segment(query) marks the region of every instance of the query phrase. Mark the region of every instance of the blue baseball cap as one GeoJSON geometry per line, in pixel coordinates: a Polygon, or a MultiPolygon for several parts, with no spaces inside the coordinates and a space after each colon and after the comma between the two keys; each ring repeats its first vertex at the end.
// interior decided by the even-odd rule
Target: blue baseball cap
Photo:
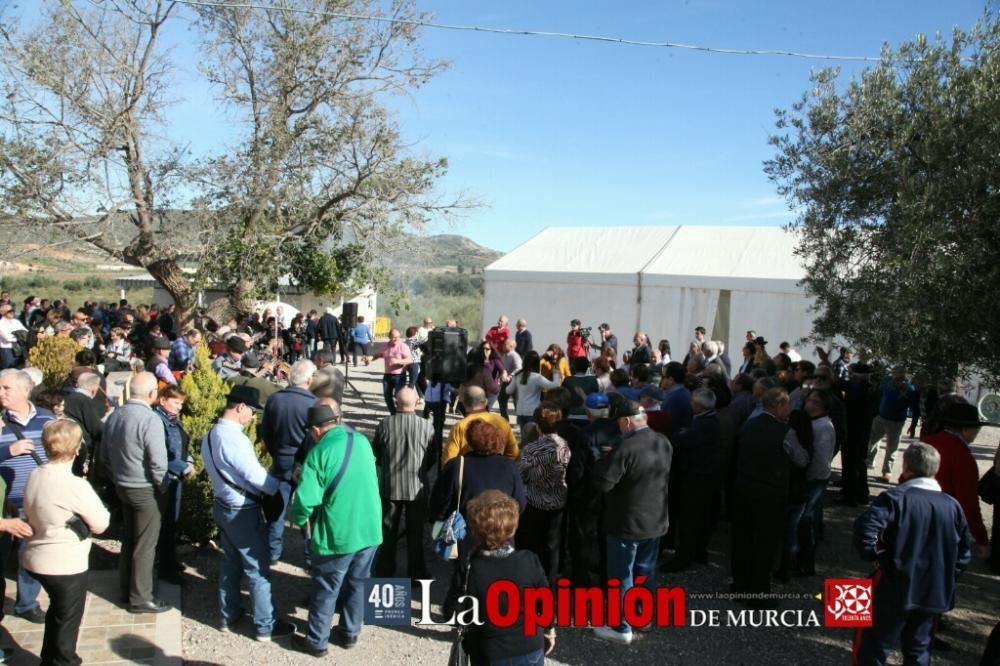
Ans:
{"type": "Polygon", "coordinates": [[[585,401],[585,405],[587,409],[595,410],[599,410],[608,408],[610,403],[608,397],[602,393],[596,392],[588,395],[585,401]]]}
{"type": "Polygon", "coordinates": [[[648,385],[643,387],[639,394],[639,398],[650,398],[656,401],[662,401],[664,398],[663,392],[655,385],[648,385]]]}

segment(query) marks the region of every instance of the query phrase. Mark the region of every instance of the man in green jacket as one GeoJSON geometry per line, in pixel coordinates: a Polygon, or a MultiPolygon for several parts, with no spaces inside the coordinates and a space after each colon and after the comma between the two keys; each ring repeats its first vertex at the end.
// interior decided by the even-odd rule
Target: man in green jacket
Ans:
{"type": "Polygon", "coordinates": [[[299,650],[314,656],[326,656],[329,640],[346,649],[356,646],[364,615],[364,581],[368,578],[375,553],[382,540],[381,505],[375,459],[370,443],[363,435],[343,426],[340,406],[333,399],[323,397],[308,411],[309,432],[317,443],[307,455],[299,480],[291,510],[291,521],[299,527],[309,524],[312,586],[307,635],[303,638],[296,636],[294,644],[299,650]],[[330,631],[330,627],[338,596],[342,604],[339,626],[330,631]]]}

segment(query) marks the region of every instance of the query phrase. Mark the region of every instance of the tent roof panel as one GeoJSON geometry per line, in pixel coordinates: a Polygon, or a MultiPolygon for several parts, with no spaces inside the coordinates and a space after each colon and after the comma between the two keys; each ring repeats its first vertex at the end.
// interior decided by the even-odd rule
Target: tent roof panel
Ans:
{"type": "Polygon", "coordinates": [[[755,289],[794,292],[802,291],[796,284],[806,275],[799,258],[794,255],[796,241],[794,235],[779,227],[687,226],[651,227],[549,227],[485,268],[489,278],[513,281],[574,281],[582,283],[632,283],[639,271],[643,273],[643,283],[648,285],[717,288],[732,288],[732,280],[739,280],[743,284],[755,284],[755,289]]]}
{"type": "Polygon", "coordinates": [[[500,272],[509,273],[517,272],[635,274],[639,273],[666,244],[677,227],[549,227],[485,268],[488,273],[500,272]]]}
{"type": "Polygon", "coordinates": [[[799,282],[806,274],[799,258],[794,255],[796,241],[794,235],[779,227],[710,227],[689,225],[681,227],[662,253],[651,262],[644,274],[651,276],[694,276],[799,282]]]}

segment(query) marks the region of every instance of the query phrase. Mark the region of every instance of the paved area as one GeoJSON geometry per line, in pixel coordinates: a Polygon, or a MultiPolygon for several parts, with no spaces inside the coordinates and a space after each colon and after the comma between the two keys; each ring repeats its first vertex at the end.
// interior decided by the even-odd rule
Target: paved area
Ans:
{"type": "MultiPolygon", "coordinates": [[[[174,608],[159,615],[132,615],[116,603],[118,596],[118,573],[115,569],[90,572],[88,598],[77,651],[85,664],[151,664],[159,666],[178,666],[182,663],[180,593],[179,587],[162,583],[158,594],[174,608]]],[[[7,662],[15,666],[35,666],[38,662],[44,631],[44,625],[30,623],[13,615],[13,597],[16,584],[8,575],[3,630],[0,634],[0,645],[14,647],[18,653],[7,662]]],[[[49,603],[43,590],[39,600],[43,610],[49,603]]]]}

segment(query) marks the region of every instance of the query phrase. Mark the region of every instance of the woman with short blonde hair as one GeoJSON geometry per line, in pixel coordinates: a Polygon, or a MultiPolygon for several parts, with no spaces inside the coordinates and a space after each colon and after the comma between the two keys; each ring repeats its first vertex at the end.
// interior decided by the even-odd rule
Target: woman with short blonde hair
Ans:
{"type": "Polygon", "coordinates": [[[24,491],[24,509],[33,533],[24,546],[23,565],[42,585],[50,599],[40,657],[42,665],[77,664],[82,663],[75,649],[86,602],[88,561],[91,544],[90,533],[102,533],[109,525],[110,515],[89,483],[85,479],[72,475],[72,465],[83,442],[83,432],[75,421],[60,419],[47,422],[42,431],[42,441],[49,463],[37,468],[28,479],[24,491]]]}

